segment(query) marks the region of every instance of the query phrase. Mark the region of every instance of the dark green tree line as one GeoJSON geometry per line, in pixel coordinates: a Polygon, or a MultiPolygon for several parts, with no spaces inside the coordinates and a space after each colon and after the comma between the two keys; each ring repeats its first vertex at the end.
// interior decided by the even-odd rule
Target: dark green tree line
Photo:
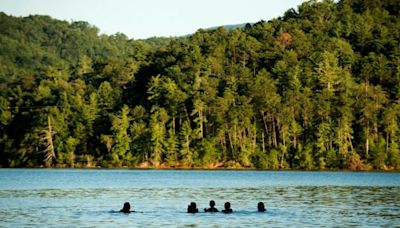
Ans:
{"type": "Polygon", "coordinates": [[[400,2],[391,0],[361,1],[357,0],[325,1],[311,0],[294,9],[290,9],[281,17],[267,22],[263,21],[237,29],[229,30],[221,27],[213,30],[198,30],[195,34],[182,38],[153,38],[146,40],[128,39],[124,34],[100,35],[97,28],[85,22],[64,22],[45,16],[13,17],[0,12],[0,154],[2,167],[34,167],[38,166],[59,167],[177,167],[289,169],[400,169],[400,126],[400,2]]]}

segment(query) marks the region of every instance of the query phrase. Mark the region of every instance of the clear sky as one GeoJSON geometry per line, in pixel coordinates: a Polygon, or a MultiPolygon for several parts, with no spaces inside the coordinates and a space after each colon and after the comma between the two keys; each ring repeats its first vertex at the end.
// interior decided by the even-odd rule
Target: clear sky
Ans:
{"type": "Polygon", "coordinates": [[[119,32],[126,34],[130,38],[136,39],[157,36],[176,36],[185,35],[193,33],[200,28],[207,28],[216,26],[260,21],[262,19],[266,21],[283,15],[286,10],[291,8],[295,8],[306,0],[0,0],[0,11],[13,16],[44,15],[49,15],[53,18],[70,21],[86,21],[99,28],[101,33],[112,34],[119,32]]]}

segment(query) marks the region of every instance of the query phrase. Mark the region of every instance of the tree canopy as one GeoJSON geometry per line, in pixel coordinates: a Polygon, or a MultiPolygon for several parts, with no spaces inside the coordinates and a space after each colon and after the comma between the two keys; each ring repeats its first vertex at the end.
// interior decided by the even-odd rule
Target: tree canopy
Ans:
{"type": "Polygon", "coordinates": [[[222,27],[211,30],[200,30],[184,38],[153,38],[146,40],[133,40],[120,33],[109,36],[99,34],[99,29],[85,22],[68,22],[53,19],[47,16],[13,17],[0,12],[0,167],[176,167],[284,169],[400,169],[400,2],[395,0],[361,0],[321,1],[311,0],[271,21],[262,21],[231,30],[222,27]]]}

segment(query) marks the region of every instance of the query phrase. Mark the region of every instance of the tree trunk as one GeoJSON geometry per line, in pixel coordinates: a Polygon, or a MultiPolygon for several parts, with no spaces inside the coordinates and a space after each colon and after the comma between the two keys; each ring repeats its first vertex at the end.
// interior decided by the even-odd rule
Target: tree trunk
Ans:
{"type": "Polygon", "coordinates": [[[352,143],[351,137],[349,133],[347,133],[347,137],[349,141],[351,150],[353,153],[354,149],[352,143]]]}
{"type": "Polygon", "coordinates": [[[283,126],[282,131],[282,142],[283,148],[282,155],[280,161],[280,168],[283,168],[283,163],[285,155],[287,149],[286,148],[285,133],[285,129],[283,126]]]}
{"type": "Polygon", "coordinates": [[[277,148],[278,143],[277,142],[276,126],[275,121],[272,117],[273,128],[272,126],[273,140],[274,148],[277,148]]]}
{"type": "Polygon", "coordinates": [[[175,116],[173,116],[172,119],[172,124],[173,126],[172,125],[173,129],[174,136],[176,133],[176,126],[174,125],[176,125],[175,121],[176,123],[175,116]]]}
{"type": "Polygon", "coordinates": [[[265,143],[264,140],[265,142],[264,137],[264,132],[262,132],[262,151],[264,155],[265,153],[265,143]]]}
{"type": "Polygon", "coordinates": [[[386,154],[388,153],[389,141],[389,131],[386,131],[386,152],[385,150],[386,154]]]}
{"type": "Polygon", "coordinates": [[[46,144],[46,148],[44,151],[45,155],[44,157],[44,161],[47,167],[52,166],[53,162],[53,161],[55,158],[55,154],[53,141],[52,137],[53,133],[50,117],[48,115],[48,129],[44,131],[45,136],[44,139],[44,140],[46,144]]]}
{"type": "Polygon", "coordinates": [[[369,141],[368,136],[367,134],[366,143],[366,157],[368,160],[369,154],[369,141]]]}
{"type": "Polygon", "coordinates": [[[257,145],[257,129],[256,120],[254,123],[254,128],[253,143],[253,153],[255,153],[257,145]]]}
{"type": "MultiPolygon", "coordinates": [[[[265,133],[269,134],[268,133],[268,127],[266,119],[267,118],[263,111],[260,111],[260,112],[262,116],[264,127],[265,133]]],[[[264,138],[264,135],[263,136],[264,138]]]]}

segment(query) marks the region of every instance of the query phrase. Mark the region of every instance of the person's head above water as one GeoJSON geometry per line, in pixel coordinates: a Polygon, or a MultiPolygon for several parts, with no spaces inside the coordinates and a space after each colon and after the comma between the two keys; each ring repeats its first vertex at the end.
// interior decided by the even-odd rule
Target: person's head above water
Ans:
{"type": "Polygon", "coordinates": [[[195,202],[191,202],[189,206],[188,204],[188,211],[186,212],[191,213],[197,213],[198,211],[197,206],[196,208],[196,203],[195,202]]]}
{"type": "Polygon", "coordinates": [[[231,213],[232,211],[230,202],[226,202],[224,205],[224,209],[225,208],[222,212],[227,213],[231,213]]]}
{"type": "Polygon", "coordinates": [[[218,212],[218,209],[215,208],[215,201],[213,200],[211,200],[209,204],[210,206],[211,207],[207,209],[206,207],[204,210],[206,212],[218,212]]]}
{"type": "Polygon", "coordinates": [[[259,202],[257,206],[259,212],[265,212],[266,210],[263,202],[259,202]]]}
{"type": "Polygon", "coordinates": [[[130,209],[131,207],[129,202],[125,202],[122,209],[119,211],[125,213],[130,213],[131,212],[130,209]]]}
{"type": "Polygon", "coordinates": [[[214,208],[215,206],[215,201],[213,200],[211,200],[209,204],[211,208],[214,208]]]}

